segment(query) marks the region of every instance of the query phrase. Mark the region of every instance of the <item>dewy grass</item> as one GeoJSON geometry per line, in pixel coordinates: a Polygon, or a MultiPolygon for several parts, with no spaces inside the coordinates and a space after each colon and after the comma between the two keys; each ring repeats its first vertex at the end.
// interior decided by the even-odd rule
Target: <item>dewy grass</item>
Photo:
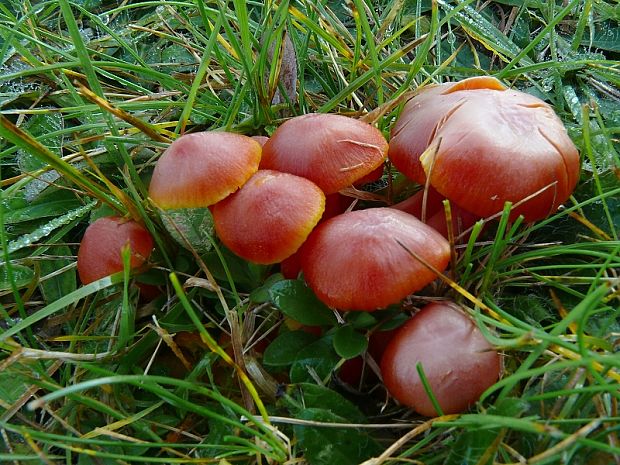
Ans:
{"type": "MultiPolygon", "coordinates": [[[[0,3],[0,211],[2,258],[0,269],[0,463],[308,463],[312,465],[421,463],[472,464],[620,464],[620,440],[618,339],[620,334],[619,153],[617,7],[611,1],[511,2],[366,0],[338,1],[130,1],[8,0],[0,3]],[[489,340],[503,353],[503,375],[467,413],[425,420],[390,401],[373,373],[379,361],[366,357],[361,392],[343,385],[336,371],[347,364],[334,350],[334,333],[343,324],[362,337],[398,323],[404,312],[392,308],[371,314],[341,313],[318,336],[300,331],[272,304],[274,282],[296,310],[312,307],[314,300],[281,280],[276,268],[248,264],[221,247],[196,257],[170,240],[146,189],[155,162],[170,140],[187,131],[220,130],[269,135],[289,116],[312,112],[333,112],[359,117],[381,107],[375,123],[388,136],[406,94],[419,86],[487,74],[551,102],[582,154],[581,180],[570,201],[549,218],[530,224],[508,221],[508,215],[475,224],[470,241],[458,247],[455,270],[433,291],[460,301],[489,340]],[[75,277],[75,253],[86,225],[97,217],[117,212],[144,223],[157,241],[151,262],[138,274],[125,271],[81,287],[75,277]],[[291,40],[297,74],[296,97],[272,106],[270,98],[277,88],[286,92],[279,79],[285,35],[291,40]],[[404,421],[418,424],[407,433],[397,428],[362,428],[358,425],[400,424],[404,421]],[[232,344],[244,354],[240,364],[233,360],[232,344]],[[257,340],[270,344],[261,354],[257,340]],[[291,420],[271,424],[270,417],[291,420]]],[[[372,190],[390,200],[412,188],[391,168],[388,182],[372,190]]],[[[424,298],[411,297],[404,308],[424,305],[424,298]]]]}

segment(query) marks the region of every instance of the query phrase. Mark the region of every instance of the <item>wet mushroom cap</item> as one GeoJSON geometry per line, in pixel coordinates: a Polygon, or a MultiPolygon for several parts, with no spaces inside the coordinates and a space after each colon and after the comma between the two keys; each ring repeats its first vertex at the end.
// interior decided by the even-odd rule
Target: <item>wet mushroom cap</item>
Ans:
{"type": "Polygon", "coordinates": [[[329,114],[308,114],[292,118],[281,125],[264,145],[260,169],[271,169],[294,174],[309,179],[319,186],[326,194],[333,194],[350,185],[381,166],[387,155],[388,144],[380,131],[367,123],[341,115],[329,114]]]}
{"type": "Polygon", "coordinates": [[[131,253],[130,260],[130,268],[134,269],[142,265],[148,258],[153,248],[153,239],[149,232],[137,222],[119,217],[101,217],[87,227],[79,247],[77,259],[78,274],[82,283],[87,284],[109,275],[123,270],[122,251],[123,247],[129,245],[131,253]]]}
{"type": "Polygon", "coordinates": [[[391,208],[373,208],[344,213],[322,223],[314,230],[300,250],[302,270],[307,283],[325,304],[341,310],[363,310],[370,311],[396,303],[408,295],[421,289],[438,277],[414,256],[416,255],[441,273],[447,266],[450,256],[449,244],[440,234],[411,215],[391,208]]]}
{"type": "Polygon", "coordinates": [[[149,195],[156,205],[164,209],[192,208],[207,207],[223,199],[240,187],[257,171],[261,156],[261,147],[259,142],[247,136],[224,132],[211,131],[183,135],[172,143],[159,159],[154,170],[149,189],[149,195]]]}
{"type": "Polygon", "coordinates": [[[313,182],[301,177],[271,170],[259,170],[240,190],[212,207],[212,211],[216,233],[223,243],[237,255],[249,261],[260,264],[268,264],[280,262],[296,252],[319,221],[325,208],[325,195],[313,182]]]}
{"type": "MultiPolygon", "coordinates": [[[[451,228],[447,221],[445,207],[442,203],[447,199],[430,186],[428,190],[423,189],[417,192],[410,197],[390,207],[412,214],[437,231],[443,236],[449,238],[448,230],[451,228]]],[[[453,234],[456,239],[462,239],[467,242],[468,234],[465,234],[463,238],[459,238],[459,236],[473,226],[480,218],[476,215],[463,209],[454,202],[450,202],[450,211],[451,209],[450,221],[453,234]]]]}
{"type": "Polygon", "coordinates": [[[476,402],[484,391],[496,382],[501,371],[501,359],[498,353],[485,338],[473,321],[453,302],[436,302],[427,305],[423,308],[401,327],[394,334],[383,354],[380,366],[384,383],[391,395],[401,403],[412,408],[420,414],[431,417],[438,415],[421,381],[416,365],[420,363],[430,386],[431,390],[444,414],[448,414],[461,412],[476,402]]]}
{"type": "Polygon", "coordinates": [[[423,91],[408,102],[393,129],[390,144],[390,160],[404,174],[423,184],[428,176],[431,185],[440,193],[466,210],[483,217],[501,212],[505,202],[522,203],[513,209],[513,217],[523,214],[528,222],[543,218],[555,211],[571,194],[578,180],[579,172],[579,155],[561,121],[550,106],[534,96],[504,87],[493,78],[472,78],[459,83],[439,85],[423,91]]]}
{"type": "Polygon", "coordinates": [[[391,207],[411,214],[420,219],[427,219],[438,212],[444,210],[443,203],[446,197],[438,193],[431,185],[427,189],[423,188],[409,197],[391,206],[391,207]]]}

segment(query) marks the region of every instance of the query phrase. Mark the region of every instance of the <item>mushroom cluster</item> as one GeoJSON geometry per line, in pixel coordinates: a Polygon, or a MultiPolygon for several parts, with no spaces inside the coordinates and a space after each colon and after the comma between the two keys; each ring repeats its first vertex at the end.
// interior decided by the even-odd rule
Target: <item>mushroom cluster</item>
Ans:
{"type": "Polygon", "coordinates": [[[250,137],[222,132],[209,132],[184,135],[171,144],[156,165],[149,190],[150,198],[161,209],[209,207],[213,216],[214,231],[223,244],[240,257],[257,264],[270,264],[279,263],[295,254],[321,219],[341,212],[342,203],[338,191],[364,179],[376,179],[387,155],[388,145],[380,131],[368,124],[345,116],[329,114],[309,114],[288,120],[278,128],[270,138],[250,137]],[[178,182],[170,183],[171,177],[177,178],[178,182]]]}
{"type": "MultiPolygon", "coordinates": [[[[486,76],[424,88],[408,101],[392,129],[390,145],[378,129],[359,120],[335,114],[309,114],[291,118],[276,129],[270,138],[211,131],[183,135],[169,146],[155,166],[149,189],[150,201],[163,212],[184,209],[208,208],[210,219],[204,235],[216,236],[227,248],[247,261],[264,265],[280,263],[286,276],[294,278],[301,272],[308,286],[327,306],[342,311],[372,311],[400,303],[406,297],[427,287],[450,263],[449,226],[456,226],[459,235],[481,218],[499,214],[507,202],[512,203],[511,220],[521,214],[529,222],[551,215],[571,195],[579,176],[579,154],[551,107],[533,96],[507,88],[497,80],[486,76]],[[381,178],[386,157],[402,173],[423,187],[417,194],[395,205],[355,210],[350,199],[339,194],[345,189],[381,178]],[[452,225],[447,222],[444,207],[446,199],[451,203],[452,225]]],[[[379,362],[386,387],[397,400],[424,415],[457,412],[469,407],[500,376],[500,357],[465,312],[454,303],[430,303],[393,334],[379,362]]],[[[84,284],[122,269],[120,249],[128,244],[131,249],[131,268],[139,267],[148,257],[154,244],[149,233],[137,223],[113,217],[95,221],[85,234],[78,257],[78,270],[84,284]],[[114,242],[104,246],[101,236],[114,236],[114,242]]]]}

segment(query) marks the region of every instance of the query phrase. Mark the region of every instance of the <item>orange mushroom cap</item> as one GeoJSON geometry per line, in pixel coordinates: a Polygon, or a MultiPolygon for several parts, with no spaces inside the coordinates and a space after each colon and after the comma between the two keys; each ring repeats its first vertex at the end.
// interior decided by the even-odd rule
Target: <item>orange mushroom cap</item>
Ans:
{"type": "Polygon", "coordinates": [[[302,177],[270,170],[259,170],[244,186],[235,193],[212,207],[212,211],[216,233],[223,243],[236,254],[249,261],[261,264],[268,264],[280,262],[296,252],[319,221],[325,208],[325,195],[314,183],[302,177]]]}
{"type": "Polygon", "coordinates": [[[441,272],[447,267],[450,256],[449,244],[440,234],[411,215],[391,208],[374,208],[344,213],[321,223],[310,235],[300,251],[302,268],[306,281],[321,301],[332,307],[344,310],[375,310],[398,302],[411,293],[420,290],[438,276],[408,252],[412,252],[441,272]]]}
{"type": "Polygon", "coordinates": [[[493,77],[467,79],[458,83],[445,84],[426,89],[407,103],[392,131],[389,155],[391,161],[401,172],[420,183],[424,183],[427,176],[435,189],[462,208],[482,217],[489,216],[502,211],[505,202],[521,203],[513,209],[513,218],[522,213],[527,221],[531,221],[543,218],[554,212],[571,194],[578,180],[579,172],[579,154],[560,120],[549,105],[534,96],[506,88],[493,77]]]}
{"type": "Polygon", "coordinates": [[[383,163],[376,168],[372,171],[366,175],[356,180],[353,184],[356,187],[360,187],[366,184],[372,183],[377,181],[381,179],[384,173],[384,168],[383,163]]]}
{"type": "Polygon", "coordinates": [[[261,145],[250,137],[232,133],[212,131],[187,134],[182,136],[173,142],[157,161],[149,187],[149,196],[160,207],[164,209],[207,207],[223,199],[240,187],[257,171],[261,156],[261,145]]]}
{"type": "Polygon", "coordinates": [[[292,118],[281,125],[264,145],[260,169],[271,169],[294,174],[309,179],[319,186],[326,194],[331,194],[351,185],[356,181],[380,167],[387,155],[388,144],[380,131],[367,123],[341,115],[329,114],[308,114],[292,118]]]}
{"type": "Polygon", "coordinates": [[[129,245],[131,251],[130,264],[131,269],[141,266],[148,258],[153,248],[153,239],[149,232],[137,222],[119,217],[101,217],[87,227],[78,250],[77,263],[78,274],[82,283],[87,284],[109,275],[123,270],[123,263],[121,253],[123,247],[129,245]]]}
{"type": "Polygon", "coordinates": [[[424,416],[438,416],[419,376],[416,365],[421,364],[432,391],[444,414],[449,414],[461,412],[477,401],[482,393],[497,381],[501,370],[501,358],[497,352],[485,338],[473,321],[453,302],[435,302],[427,305],[396,331],[384,352],[380,364],[383,381],[390,394],[403,404],[409,406],[424,416]]]}

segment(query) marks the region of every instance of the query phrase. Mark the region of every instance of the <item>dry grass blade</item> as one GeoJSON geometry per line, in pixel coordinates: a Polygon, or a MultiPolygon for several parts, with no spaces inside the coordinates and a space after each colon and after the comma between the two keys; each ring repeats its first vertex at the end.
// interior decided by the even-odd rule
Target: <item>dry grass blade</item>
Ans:
{"type": "Polygon", "coordinates": [[[439,422],[449,422],[457,419],[460,415],[445,415],[443,416],[437,417],[427,421],[418,426],[417,426],[407,433],[387,448],[385,450],[380,456],[368,460],[359,465],[381,465],[388,460],[392,459],[394,454],[397,452],[409,442],[432,428],[434,423],[439,422]]]}
{"type": "Polygon", "coordinates": [[[170,143],[175,137],[174,133],[162,130],[157,127],[147,123],[125,111],[114,106],[109,102],[96,94],[79,82],[75,82],[81,95],[97,105],[102,109],[108,112],[133,126],[148,136],[153,140],[165,143],[170,143]]]}

